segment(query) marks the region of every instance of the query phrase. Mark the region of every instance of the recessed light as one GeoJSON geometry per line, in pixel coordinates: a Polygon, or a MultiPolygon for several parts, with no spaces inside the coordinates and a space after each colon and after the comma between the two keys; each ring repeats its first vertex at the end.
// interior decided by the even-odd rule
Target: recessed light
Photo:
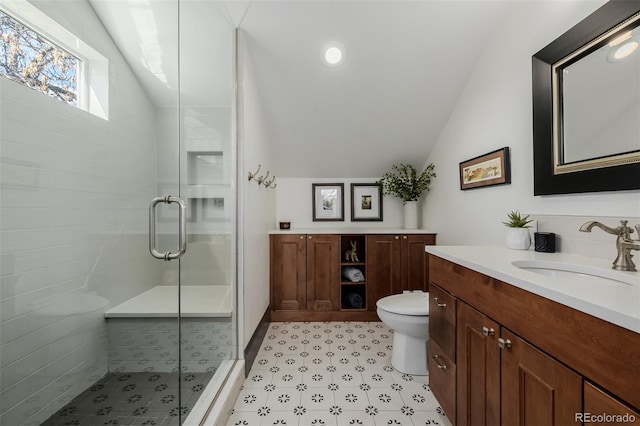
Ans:
{"type": "Polygon", "coordinates": [[[622,59],[630,55],[638,48],[639,44],[638,42],[634,41],[633,41],[625,44],[624,44],[617,49],[616,50],[614,54],[614,58],[618,60],[622,59]]]}
{"type": "Polygon", "coordinates": [[[331,42],[325,44],[322,49],[322,58],[325,64],[329,66],[337,66],[343,62],[345,57],[345,48],[341,43],[337,42],[331,42]]]}

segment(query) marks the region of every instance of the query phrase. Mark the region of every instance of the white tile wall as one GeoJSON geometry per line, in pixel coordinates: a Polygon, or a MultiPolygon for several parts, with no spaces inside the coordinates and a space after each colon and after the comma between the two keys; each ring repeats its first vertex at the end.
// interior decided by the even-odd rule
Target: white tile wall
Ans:
{"type": "Polygon", "coordinates": [[[110,120],[106,121],[0,77],[0,424],[39,424],[107,371],[107,339],[103,310],[157,284],[159,277],[156,265],[147,250],[147,205],[156,192],[155,109],[86,2],[51,2],[49,13],[66,17],[63,22],[82,36],[85,27],[91,29],[89,43],[110,59],[110,120]]]}
{"type": "MultiPolygon", "coordinates": [[[[640,217],[621,217],[581,216],[547,215],[531,215],[531,218],[538,221],[538,232],[552,232],[556,234],[556,251],[609,260],[613,261],[616,256],[616,236],[607,233],[595,227],[590,233],[578,231],[586,221],[598,221],[607,226],[614,228],[620,225],[620,220],[628,220],[628,226],[633,227],[640,223],[640,217]]],[[[634,231],[632,238],[636,239],[640,238],[634,231]]]]}

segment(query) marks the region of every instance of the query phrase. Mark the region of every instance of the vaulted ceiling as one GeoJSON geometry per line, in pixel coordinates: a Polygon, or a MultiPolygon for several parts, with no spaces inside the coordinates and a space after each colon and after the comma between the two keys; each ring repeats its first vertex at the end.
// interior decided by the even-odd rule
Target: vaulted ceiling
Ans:
{"type": "MultiPolygon", "coordinates": [[[[382,175],[393,163],[407,162],[421,168],[448,119],[488,39],[493,36],[493,29],[509,7],[509,1],[475,0],[354,0],[272,0],[234,1],[226,1],[227,10],[246,40],[245,54],[249,56],[257,82],[257,89],[275,164],[270,166],[282,177],[374,177],[382,175]],[[345,47],[345,58],[341,65],[332,68],[322,63],[321,46],[336,40],[345,47]]],[[[91,0],[97,12],[129,61],[142,53],[121,44],[132,37],[121,36],[134,21],[121,19],[123,11],[108,10],[113,1],[91,0]]],[[[193,28],[209,28],[217,21],[201,13],[191,16],[193,28]]],[[[171,11],[164,1],[146,0],[146,4],[157,2],[166,4],[155,9],[159,24],[171,18],[171,11]]],[[[199,0],[203,3],[221,4],[221,1],[199,0]]],[[[131,8],[142,2],[131,0],[128,4],[131,8]]],[[[150,94],[159,103],[163,96],[150,94]]],[[[149,86],[151,92],[161,90],[149,86]]]]}

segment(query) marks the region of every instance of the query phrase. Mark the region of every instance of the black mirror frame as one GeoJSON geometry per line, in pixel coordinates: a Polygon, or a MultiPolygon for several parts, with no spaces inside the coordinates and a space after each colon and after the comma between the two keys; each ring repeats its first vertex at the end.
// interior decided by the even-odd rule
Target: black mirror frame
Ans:
{"type": "Polygon", "coordinates": [[[553,166],[553,108],[552,65],[624,21],[640,12],[640,0],[611,0],[537,53],[532,58],[533,133],[534,183],[534,195],[543,195],[611,191],[640,189],[640,163],[635,163],[554,175],[553,166]]]}

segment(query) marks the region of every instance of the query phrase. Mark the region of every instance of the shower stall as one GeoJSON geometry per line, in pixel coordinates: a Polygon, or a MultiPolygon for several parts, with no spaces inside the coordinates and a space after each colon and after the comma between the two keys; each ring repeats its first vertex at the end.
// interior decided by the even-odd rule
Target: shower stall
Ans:
{"type": "MultiPolygon", "coordinates": [[[[238,356],[236,253],[237,162],[235,96],[235,31],[223,1],[213,0],[0,0],[0,11],[78,58],[73,77],[79,91],[74,105],[0,74],[0,425],[200,424],[238,356]]],[[[0,43],[13,37],[3,28],[0,43]]]]}

